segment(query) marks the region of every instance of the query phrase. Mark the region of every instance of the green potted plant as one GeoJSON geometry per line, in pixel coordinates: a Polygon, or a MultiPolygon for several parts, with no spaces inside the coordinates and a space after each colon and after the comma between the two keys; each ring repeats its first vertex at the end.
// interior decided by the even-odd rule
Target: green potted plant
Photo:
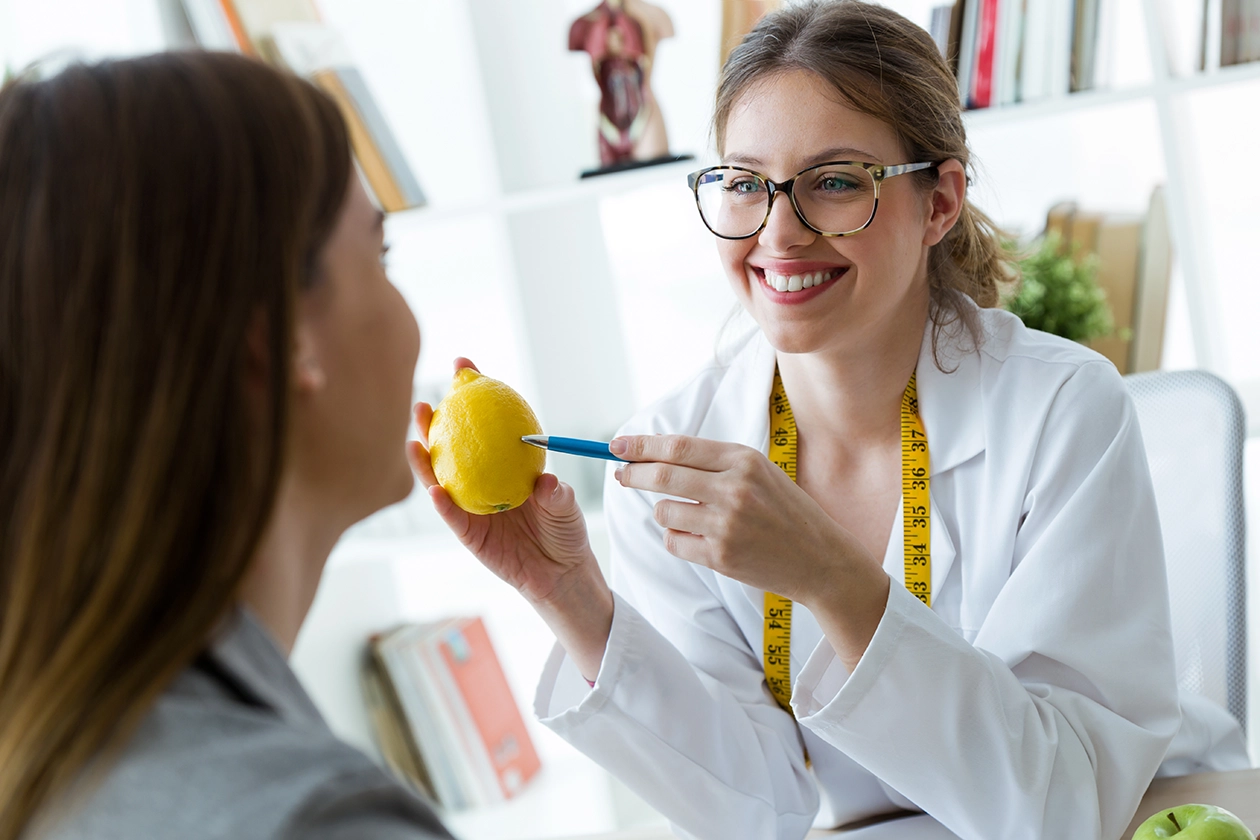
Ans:
{"type": "Polygon", "coordinates": [[[1098,259],[1093,254],[1080,259],[1073,253],[1063,253],[1058,235],[1053,233],[1041,237],[1023,256],[1018,256],[1020,249],[1014,242],[1007,245],[1016,254],[1021,277],[1003,296],[1002,306],[1016,315],[1028,326],[1082,343],[1115,334],[1114,320],[1105,293],[1097,283],[1098,259]]]}

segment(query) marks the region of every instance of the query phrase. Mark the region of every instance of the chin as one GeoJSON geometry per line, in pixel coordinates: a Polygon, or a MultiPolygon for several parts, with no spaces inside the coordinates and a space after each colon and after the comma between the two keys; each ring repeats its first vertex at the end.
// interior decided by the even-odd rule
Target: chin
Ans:
{"type": "Polygon", "coordinates": [[[412,493],[416,485],[416,480],[408,464],[403,458],[402,470],[394,483],[393,492],[389,499],[382,507],[386,507],[403,501],[412,493]]]}

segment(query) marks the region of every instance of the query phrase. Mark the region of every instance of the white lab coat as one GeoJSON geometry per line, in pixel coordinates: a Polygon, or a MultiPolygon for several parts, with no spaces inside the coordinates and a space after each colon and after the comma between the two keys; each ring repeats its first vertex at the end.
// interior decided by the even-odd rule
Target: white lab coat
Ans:
{"type": "MultiPolygon", "coordinates": [[[[535,709],[544,723],[628,784],[686,835],[717,840],[803,838],[812,824],[838,825],[899,809],[921,810],[961,838],[1118,838],[1161,763],[1180,772],[1248,766],[1238,723],[1215,705],[1189,700],[1184,725],[1176,686],[1163,552],[1149,472],[1131,401],[1114,366],[1089,349],[1025,327],[1008,312],[977,309],[986,336],[978,353],[946,335],[940,351],[946,374],[934,363],[929,328],[917,366],[919,406],[931,449],[931,609],[904,589],[900,505],[883,565],[892,580],[886,611],[864,655],[851,674],[840,663],[809,612],[796,606],[791,645],[795,719],[779,707],[765,684],[762,664],[763,592],[667,554],[651,511],[658,496],[606,483],[605,500],[617,597],[611,637],[593,690],[557,645],[540,681],[535,709]]],[[[625,425],[622,433],[681,433],[768,449],[768,399],[775,362],[773,350],[757,332],[725,366],[717,363],[625,425]]]]}

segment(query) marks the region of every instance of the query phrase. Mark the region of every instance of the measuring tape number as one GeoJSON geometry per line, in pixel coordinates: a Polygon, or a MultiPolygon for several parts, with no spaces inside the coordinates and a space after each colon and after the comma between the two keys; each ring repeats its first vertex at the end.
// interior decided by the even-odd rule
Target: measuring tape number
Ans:
{"type": "MultiPolygon", "coordinates": [[[[905,587],[926,605],[931,606],[930,519],[929,473],[930,463],[927,437],[918,408],[916,375],[912,376],[903,394],[900,411],[903,512],[903,554],[905,587]]],[[[767,591],[764,596],[764,670],[767,683],[779,704],[789,712],[792,689],[790,662],[792,600],[767,591]]],[[[770,435],[769,458],[795,482],[797,462],[797,437],[795,420],[779,373],[776,367],[770,399],[770,435]]]]}

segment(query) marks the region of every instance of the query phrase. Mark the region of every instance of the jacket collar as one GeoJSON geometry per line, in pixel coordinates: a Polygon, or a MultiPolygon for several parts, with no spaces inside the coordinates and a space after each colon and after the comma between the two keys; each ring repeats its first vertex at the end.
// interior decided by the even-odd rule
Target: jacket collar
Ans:
{"type": "MultiPolygon", "coordinates": [[[[960,321],[942,327],[939,354],[942,370],[933,352],[932,323],[929,319],[924,332],[917,369],[917,386],[920,412],[928,438],[931,476],[943,473],[972,459],[986,448],[982,383],[982,357],[973,346],[960,321]]],[[[759,329],[740,346],[716,389],[710,409],[701,424],[697,435],[713,439],[739,442],[768,451],[769,439],[768,401],[776,363],[775,352],[759,329]]],[[[976,305],[964,300],[961,305],[976,309],[976,305]]]]}
{"type": "MultiPolygon", "coordinates": [[[[974,348],[960,321],[942,327],[938,355],[933,351],[933,324],[929,319],[922,339],[916,379],[920,412],[928,438],[931,476],[940,475],[974,458],[985,449],[981,353],[974,348]]],[[[708,412],[697,431],[700,437],[743,443],[769,452],[769,418],[768,403],[776,363],[775,352],[759,329],[740,347],[717,387],[708,412]]],[[[933,597],[941,591],[956,559],[956,549],[934,493],[931,498],[931,573],[933,597]]],[[[900,535],[903,529],[903,512],[900,503],[882,566],[896,584],[904,585],[904,565],[900,535]]],[[[762,591],[744,583],[741,588],[758,613],[762,608],[762,591]]],[[[813,618],[802,615],[801,620],[812,622],[813,618]]],[[[975,307],[968,300],[961,305],[975,307]]]]}
{"type": "Polygon", "coordinates": [[[326,729],[326,723],[289,666],[286,658],[269,633],[245,606],[239,605],[220,625],[203,655],[201,667],[244,702],[273,710],[288,723],[305,728],[326,729]]]}
{"type": "MultiPolygon", "coordinates": [[[[934,355],[932,335],[933,322],[929,319],[921,345],[916,377],[920,414],[926,431],[930,456],[930,476],[943,473],[973,458],[985,449],[984,396],[981,378],[983,361],[981,352],[975,348],[961,321],[955,321],[942,327],[938,353],[934,355]]],[[[961,305],[977,311],[977,306],[966,299],[961,305]]]]}

